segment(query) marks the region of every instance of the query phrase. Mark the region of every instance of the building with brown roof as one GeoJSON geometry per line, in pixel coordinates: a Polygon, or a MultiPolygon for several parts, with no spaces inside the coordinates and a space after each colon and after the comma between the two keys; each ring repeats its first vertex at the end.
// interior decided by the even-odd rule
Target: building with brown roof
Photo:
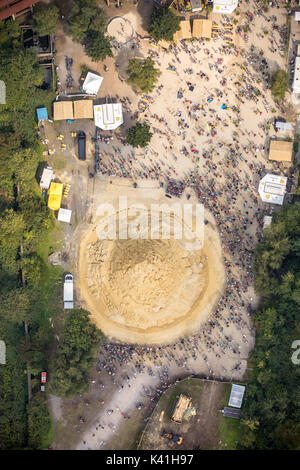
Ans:
{"type": "Polygon", "coordinates": [[[172,40],[177,41],[184,39],[188,39],[192,38],[190,21],[188,20],[182,20],[184,21],[180,21],[180,30],[175,33],[172,40]]]}
{"type": "Polygon", "coordinates": [[[270,145],[269,156],[269,160],[273,161],[282,162],[291,162],[292,160],[293,146],[293,142],[287,141],[271,140],[270,145]]]}
{"type": "Polygon", "coordinates": [[[192,36],[195,38],[211,38],[212,28],[212,22],[211,20],[203,19],[194,19],[193,22],[192,36]]]}
{"type": "Polygon", "coordinates": [[[185,414],[192,404],[192,400],[188,397],[182,394],[181,394],[177,402],[171,419],[176,422],[181,423],[183,420],[185,414]]]}
{"type": "Polygon", "coordinates": [[[14,20],[16,16],[17,16],[27,12],[27,11],[32,10],[32,6],[39,2],[41,0],[0,0],[0,21],[1,21],[10,17],[13,17],[14,20]]]}
{"type": "Polygon", "coordinates": [[[86,99],[82,100],[78,100],[73,102],[74,106],[74,119],[93,119],[93,101],[91,100],[86,99]]]}
{"type": "Polygon", "coordinates": [[[53,104],[53,119],[56,120],[63,120],[74,119],[73,106],[73,102],[71,101],[55,101],[53,104]]]}

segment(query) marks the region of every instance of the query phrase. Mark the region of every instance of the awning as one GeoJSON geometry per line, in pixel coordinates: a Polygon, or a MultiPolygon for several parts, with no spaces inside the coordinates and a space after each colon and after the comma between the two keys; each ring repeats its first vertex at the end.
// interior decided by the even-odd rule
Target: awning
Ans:
{"type": "Polygon", "coordinates": [[[123,122],[122,107],[120,103],[111,103],[109,104],[98,105],[94,106],[94,113],[95,125],[100,128],[104,130],[111,130],[115,129],[120,126],[123,122]]]}
{"type": "Polygon", "coordinates": [[[58,216],[57,220],[60,221],[68,223],[70,223],[72,212],[72,210],[61,208],[60,208],[58,214],[58,216]]]}
{"type": "Polygon", "coordinates": [[[48,115],[47,108],[45,107],[41,107],[43,108],[37,108],[36,110],[38,121],[41,121],[48,120],[48,115]]]}
{"type": "Polygon", "coordinates": [[[73,102],[71,101],[55,101],[53,104],[53,108],[54,120],[63,120],[74,119],[73,108],[73,102]]]}
{"type": "Polygon", "coordinates": [[[78,100],[73,102],[74,106],[74,119],[93,119],[93,101],[89,99],[85,99],[81,100],[78,100]]]}
{"type": "Polygon", "coordinates": [[[83,84],[83,91],[88,94],[94,95],[98,95],[97,94],[104,78],[91,72],[88,72],[88,73],[85,80],[83,84]]]}
{"type": "Polygon", "coordinates": [[[52,182],[49,189],[48,194],[49,198],[48,199],[48,207],[53,210],[59,210],[61,204],[63,189],[63,184],[61,183],[56,183],[52,182]]]}

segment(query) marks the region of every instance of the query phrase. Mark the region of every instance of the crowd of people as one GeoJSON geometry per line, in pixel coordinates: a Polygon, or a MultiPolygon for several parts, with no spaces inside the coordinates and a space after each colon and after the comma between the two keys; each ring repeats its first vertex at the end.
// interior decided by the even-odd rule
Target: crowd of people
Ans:
{"type": "MultiPolygon", "coordinates": [[[[258,197],[258,182],[265,175],[267,168],[266,126],[274,120],[270,115],[271,108],[282,111],[271,99],[267,61],[256,46],[243,44],[241,27],[236,32],[244,48],[232,47],[222,44],[222,33],[210,42],[201,40],[183,41],[169,47],[168,61],[172,70],[168,70],[176,79],[183,55],[189,55],[191,65],[183,71],[182,84],[166,105],[170,119],[158,114],[156,103],[166,86],[162,81],[150,97],[143,97],[139,110],[140,119],[149,123],[156,139],[161,140],[165,152],[172,156],[174,163],[158,154],[156,147],[151,145],[136,152],[119,136],[120,146],[114,141],[110,151],[104,150],[101,171],[105,174],[135,179],[142,178],[158,180],[164,184],[167,191],[172,188],[182,192],[195,191],[199,200],[214,216],[222,242],[227,281],[225,291],[215,311],[204,325],[189,338],[181,338],[173,344],[162,346],[147,346],[118,344],[111,342],[104,343],[99,353],[97,369],[100,377],[103,373],[111,377],[112,384],[121,393],[123,388],[130,389],[139,374],[154,375],[153,386],[144,388],[142,400],[152,402],[150,409],[177,374],[177,378],[199,373],[205,378],[229,378],[238,373],[245,364],[243,360],[254,340],[254,331],[250,316],[254,304],[253,283],[253,260],[254,248],[261,233],[266,209],[258,197]],[[203,63],[208,63],[211,74],[218,78],[218,86],[210,89],[207,72],[200,69],[203,63]],[[251,110],[257,117],[255,125],[245,122],[245,109],[251,110]],[[183,157],[189,162],[184,171],[177,165],[183,157]]],[[[282,43],[285,39],[286,27],[277,23],[277,16],[267,16],[259,3],[252,2],[248,9],[249,35],[257,18],[264,18],[266,30],[273,32],[269,53],[282,56],[282,43]]],[[[219,32],[231,22],[227,17],[222,16],[219,32]]],[[[151,55],[159,66],[162,62],[162,54],[156,52],[151,55]]],[[[132,112],[129,101],[123,99],[123,106],[132,112]]]]}

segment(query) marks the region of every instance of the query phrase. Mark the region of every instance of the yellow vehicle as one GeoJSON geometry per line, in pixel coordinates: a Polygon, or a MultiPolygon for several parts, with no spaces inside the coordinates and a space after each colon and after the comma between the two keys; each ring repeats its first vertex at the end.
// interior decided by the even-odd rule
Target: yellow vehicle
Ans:
{"type": "Polygon", "coordinates": [[[176,434],[170,433],[168,433],[164,431],[163,433],[163,437],[177,444],[177,445],[181,445],[181,444],[183,440],[182,436],[176,434]]]}
{"type": "Polygon", "coordinates": [[[53,210],[58,210],[60,209],[63,191],[63,184],[61,183],[57,183],[51,182],[51,184],[48,193],[48,207],[53,210]]]}

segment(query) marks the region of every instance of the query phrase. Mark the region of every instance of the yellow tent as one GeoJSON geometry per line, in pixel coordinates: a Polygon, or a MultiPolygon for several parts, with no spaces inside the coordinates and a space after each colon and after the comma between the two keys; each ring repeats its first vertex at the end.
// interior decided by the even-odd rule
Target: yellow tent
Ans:
{"type": "Polygon", "coordinates": [[[61,203],[63,191],[63,184],[61,183],[56,183],[52,182],[49,189],[48,194],[49,198],[48,199],[48,207],[53,210],[59,210],[61,203]]]}

